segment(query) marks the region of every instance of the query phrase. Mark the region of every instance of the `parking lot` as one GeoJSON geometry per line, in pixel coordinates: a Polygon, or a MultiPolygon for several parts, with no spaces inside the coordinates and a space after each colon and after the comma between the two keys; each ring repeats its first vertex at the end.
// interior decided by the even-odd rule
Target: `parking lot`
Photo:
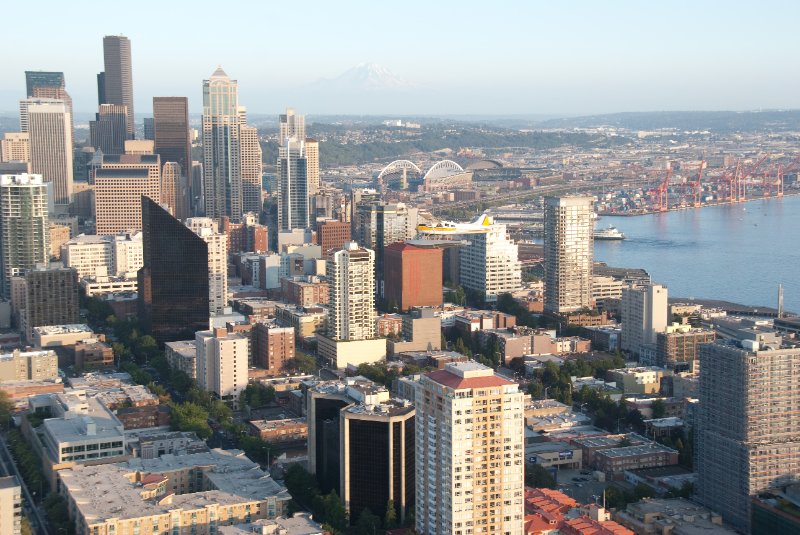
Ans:
{"type": "Polygon", "coordinates": [[[597,503],[602,503],[603,491],[610,483],[597,481],[588,470],[560,470],[557,474],[558,489],[583,504],[591,503],[595,502],[595,496],[597,496],[597,503]]]}

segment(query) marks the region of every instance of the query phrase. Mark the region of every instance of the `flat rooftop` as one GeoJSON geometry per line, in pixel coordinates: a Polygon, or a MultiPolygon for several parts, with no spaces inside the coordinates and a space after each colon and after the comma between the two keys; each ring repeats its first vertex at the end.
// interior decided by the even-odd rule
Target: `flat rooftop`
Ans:
{"type": "Polygon", "coordinates": [[[625,447],[604,449],[599,451],[596,455],[616,458],[649,455],[659,453],[678,453],[677,451],[657,443],[652,443],[648,444],[625,447]]]}
{"type": "Polygon", "coordinates": [[[54,335],[61,334],[87,332],[93,334],[92,328],[85,324],[65,324],[63,325],[37,326],[33,328],[33,333],[41,335],[54,335]]]}
{"type": "Polygon", "coordinates": [[[211,504],[231,505],[245,502],[260,501],[273,496],[282,502],[291,499],[286,488],[276,482],[239,450],[222,450],[217,449],[207,452],[176,456],[167,454],[155,459],[133,459],[119,464],[90,466],[80,465],[59,472],[59,476],[89,525],[113,518],[124,519],[167,514],[176,509],[202,509],[211,504]],[[175,471],[189,470],[200,467],[214,489],[175,496],[161,504],[156,501],[143,500],[140,494],[141,488],[126,477],[137,472],[145,474],[162,474],[175,471]]]}
{"type": "Polygon", "coordinates": [[[84,415],[79,415],[68,418],[59,417],[46,419],[43,424],[46,430],[59,442],[80,442],[88,439],[117,438],[121,439],[123,435],[123,426],[113,413],[94,398],[90,398],[85,401],[88,406],[88,413],[84,415]],[[87,423],[95,423],[95,432],[91,435],[87,435],[86,427],[87,423]]]}

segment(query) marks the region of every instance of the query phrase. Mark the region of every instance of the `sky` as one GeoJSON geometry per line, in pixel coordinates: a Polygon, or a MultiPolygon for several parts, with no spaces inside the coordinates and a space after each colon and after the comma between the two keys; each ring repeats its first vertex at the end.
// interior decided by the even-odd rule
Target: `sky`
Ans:
{"type": "Polygon", "coordinates": [[[240,102],[252,113],[276,114],[288,105],[308,114],[487,115],[580,115],[626,111],[800,109],[800,40],[798,33],[800,2],[794,1],[554,1],[372,1],[304,2],[142,0],[132,3],[43,1],[34,3],[10,2],[3,9],[4,20],[19,22],[3,25],[4,50],[0,57],[0,111],[14,111],[25,90],[24,70],[62,70],[77,113],[96,112],[96,73],[102,70],[102,36],[121,33],[131,39],[136,120],[151,113],[153,96],[188,96],[192,112],[201,112],[202,82],[220,64],[240,85],[240,102]],[[364,62],[380,64],[409,85],[393,90],[364,90],[341,83],[326,91],[327,81],[364,62]]]}

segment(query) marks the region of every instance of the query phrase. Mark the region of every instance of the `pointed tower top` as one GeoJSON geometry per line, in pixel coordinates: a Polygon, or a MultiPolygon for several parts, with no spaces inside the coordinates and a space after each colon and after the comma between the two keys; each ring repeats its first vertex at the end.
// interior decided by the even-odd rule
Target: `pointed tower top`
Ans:
{"type": "Polygon", "coordinates": [[[217,78],[221,77],[228,78],[228,76],[222,68],[221,65],[218,65],[216,70],[212,73],[211,78],[217,78]]]}

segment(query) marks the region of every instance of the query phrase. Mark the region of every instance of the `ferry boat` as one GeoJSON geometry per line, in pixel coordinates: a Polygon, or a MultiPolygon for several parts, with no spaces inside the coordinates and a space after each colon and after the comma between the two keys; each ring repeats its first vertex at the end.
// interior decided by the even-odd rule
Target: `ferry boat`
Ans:
{"type": "Polygon", "coordinates": [[[595,240],[623,240],[627,237],[623,233],[613,226],[608,227],[603,229],[595,229],[593,236],[595,240]]]}

